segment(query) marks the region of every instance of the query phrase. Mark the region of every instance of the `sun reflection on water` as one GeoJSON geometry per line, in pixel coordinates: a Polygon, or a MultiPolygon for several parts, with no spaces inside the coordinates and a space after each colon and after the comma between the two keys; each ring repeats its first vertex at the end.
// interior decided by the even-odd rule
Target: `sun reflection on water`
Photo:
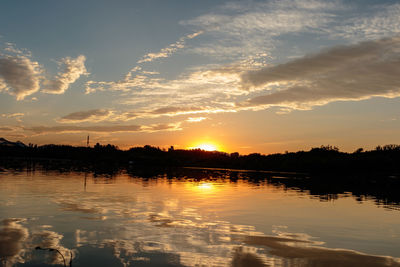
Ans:
{"type": "Polygon", "coordinates": [[[202,191],[208,192],[212,190],[214,188],[213,184],[209,183],[199,183],[201,184],[197,185],[197,188],[202,191]]]}
{"type": "Polygon", "coordinates": [[[187,183],[186,186],[193,192],[200,195],[215,195],[221,191],[221,186],[219,186],[215,183],[211,182],[197,182],[195,183],[187,183]]]}

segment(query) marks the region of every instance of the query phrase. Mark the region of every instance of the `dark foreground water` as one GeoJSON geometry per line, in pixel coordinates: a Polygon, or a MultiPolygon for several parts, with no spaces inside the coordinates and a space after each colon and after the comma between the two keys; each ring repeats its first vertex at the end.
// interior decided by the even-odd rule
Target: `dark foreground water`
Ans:
{"type": "Polygon", "coordinates": [[[63,255],[68,267],[72,254],[72,266],[325,266],[400,266],[400,213],[398,205],[370,195],[351,192],[340,194],[314,194],[306,189],[290,185],[294,178],[289,179],[284,175],[264,179],[262,174],[201,170],[154,175],[140,174],[119,174],[111,176],[95,175],[91,173],[27,172],[0,172],[0,266],[43,266],[64,265],[63,258],[55,251],[34,249],[39,246],[43,249],[56,249],[63,255]]]}

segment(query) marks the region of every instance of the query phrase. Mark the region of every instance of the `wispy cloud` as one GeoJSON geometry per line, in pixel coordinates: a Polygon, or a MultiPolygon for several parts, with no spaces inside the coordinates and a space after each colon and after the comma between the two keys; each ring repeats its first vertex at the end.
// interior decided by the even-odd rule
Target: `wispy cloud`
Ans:
{"type": "Polygon", "coordinates": [[[11,132],[15,131],[15,127],[6,126],[2,126],[1,128],[0,126],[0,132],[11,132]]]}
{"type": "Polygon", "coordinates": [[[93,93],[97,91],[118,91],[127,92],[135,88],[139,87],[144,88],[148,87],[151,82],[153,85],[156,80],[148,77],[147,75],[139,74],[133,77],[131,72],[127,73],[124,79],[119,81],[90,81],[86,82],[85,93],[88,94],[93,93]]]}
{"type": "Polygon", "coordinates": [[[332,29],[333,30],[332,35],[346,38],[352,40],[354,39],[359,40],[371,40],[400,34],[400,25],[399,21],[400,13],[400,6],[399,2],[394,4],[387,4],[371,5],[370,8],[360,14],[356,14],[356,16],[345,20],[337,26],[332,29]]]}
{"type": "MultiPolygon", "coordinates": [[[[87,81],[86,86],[86,94],[98,91],[120,91],[122,96],[117,102],[127,107],[133,106],[134,110],[127,116],[122,112],[116,112],[106,120],[123,121],[136,118],[146,118],[227,112],[234,112],[245,109],[259,110],[278,105],[281,109],[277,113],[287,113],[294,109],[309,109],[316,105],[320,105],[339,100],[360,100],[375,96],[392,97],[398,96],[396,77],[397,73],[396,69],[398,50],[397,38],[383,39],[325,50],[317,54],[306,56],[300,47],[296,52],[296,60],[292,60],[285,55],[277,62],[292,61],[282,64],[272,65],[276,58],[277,45],[286,38],[302,39],[303,34],[331,42],[333,37],[343,41],[343,37],[348,38],[344,43],[350,43],[355,40],[349,36],[361,26],[365,32],[363,40],[391,24],[396,20],[397,5],[393,5],[393,10],[384,5],[378,15],[361,20],[359,12],[350,18],[346,13],[351,12],[353,6],[341,1],[295,0],[278,1],[256,2],[252,1],[228,3],[209,13],[180,23],[195,30],[195,34],[186,36],[157,53],[148,53],[138,63],[149,62],[156,59],[168,57],[179,49],[185,48],[185,53],[197,53],[211,56],[218,59],[213,64],[198,66],[188,69],[173,79],[167,79],[157,72],[148,72],[138,66],[132,69],[120,81],[87,81]],[[204,39],[187,49],[184,41],[195,37],[199,34],[204,34],[204,39]],[[377,21],[386,14],[389,14],[387,20],[377,21]],[[224,63],[218,60],[224,57],[224,63]],[[345,24],[350,28],[343,28],[345,24]]],[[[315,49],[327,44],[318,41],[315,49]]],[[[395,33],[394,29],[386,34],[395,33]]]]}
{"type": "Polygon", "coordinates": [[[1,114],[2,117],[11,118],[20,117],[24,116],[24,113],[16,112],[18,113],[11,113],[1,114]]]}
{"type": "Polygon", "coordinates": [[[44,86],[42,92],[54,94],[62,94],[69,88],[70,84],[74,83],[78,79],[79,79],[81,75],[89,75],[86,69],[85,64],[86,57],[84,55],[80,55],[75,58],[67,57],[63,58],[58,64],[64,69],[56,75],[54,79],[44,81],[44,86]]]}
{"type": "Polygon", "coordinates": [[[193,53],[207,54],[217,58],[222,54],[228,59],[229,63],[198,66],[183,73],[174,79],[166,79],[157,73],[144,71],[139,67],[135,67],[126,74],[124,78],[118,81],[87,81],[86,86],[86,94],[93,93],[97,91],[119,91],[124,95],[120,103],[136,107],[134,112],[142,116],[171,116],[212,112],[229,112],[239,109],[233,105],[238,99],[251,93],[241,89],[241,74],[265,66],[270,57],[269,53],[276,44],[272,41],[285,34],[290,34],[323,32],[331,22],[335,20],[335,12],[344,7],[340,1],[331,2],[312,0],[284,0],[286,1],[250,2],[237,2],[224,5],[212,12],[190,20],[182,21],[181,24],[195,29],[196,33],[184,37],[157,53],[150,53],[144,56],[138,63],[150,62],[155,59],[167,57],[178,50],[185,47],[185,40],[193,38],[201,34],[211,38],[204,38],[207,41],[184,50],[193,53]],[[179,110],[182,108],[193,108],[196,110],[179,110]],[[187,103],[196,103],[189,107],[187,103]]]}
{"type": "Polygon", "coordinates": [[[16,121],[20,122],[22,121],[22,117],[23,117],[26,115],[23,113],[18,112],[16,113],[7,113],[1,114],[2,119],[3,118],[12,119],[18,120],[16,121]]]}
{"type": "MultiPolygon", "coordinates": [[[[164,106],[166,107],[157,108],[152,110],[132,111],[121,111],[102,109],[97,109],[74,112],[66,115],[56,120],[57,122],[62,123],[68,123],[72,124],[85,122],[96,123],[105,121],[112,122],[124,122],[139,118],[155,118],[159,117],[164,116],[172,117],[177,116],[195,114],[212,114],[226,112],[234,112],[237,110],[231,109],[221,109],[208,107],[184,106],[164,106]]],[[[190,118],[190,122],[199,121],[207,119],[203,117],[199,117],[197,118],[190,118]]]]}
{"type": "Polygon", "coordinates": [[[268,32],[275,35],[291,32],[308,31],[312,29],[316,30],[319,26],[324,25],[331,20],[331,15],[322,12],[332,8],[331,4],[318,1],[271,1],[264,3],[255,3],[251,6],[244,6],[235,10],[237,12],[230,14],[222,12],[203,15],[191,20],[180,22],[183,24],[196,26],[208,31],[213,31],[232,35],[236,35],[247,32],[247,33],[268,32]],[[315,7],[307,4],[303,2],[313,2],[315,7]]]}
{"type": "Polygon", "coordinates": [[[238,103],[238,107],[266,108],[270,106],[280,106],[298,109],[308,109],[315,105],[323,105],[330,102],[340,100],[360,100],[378,96],[391,98],[400,96],[400,71],[398,67],[400,63],[400,37],[391,38],[365,42],[353,45],[336,47],[322,52],[272,67],[265,68],[242,75],[242,86],[247,89],[254,88],[268,91],[268,94],[251,98],[244,102],[238,103]]]}
{"type": "Polygon", "coordinates": [[[32,132],[36,134],[64,133],[89,132],[109,133],[124,132],[145,132],[168,131],[175,131],[180,130],[180,123],[172,123],[168,124],[162,124],[140,125],[115,125],[93,126],[76,126],[72,125],[64,126],[40,126],[24,127],[23,130],[32,132]]]}
{"type": "Polygon", "coordinates": [[[164,107],[153,110],[149,112],[150,114],[159,115],[170,115],[185,114],[189,114],[198,113],[203,111],[205,110],[199,107],[185,107],[167,106],[169,107],[164,107]]]}
{"type": "Polygon", "coordinates": [[[232,58],[236,59],[243,59],[249,56],[272,51],[277,43],[276,38],[284,35],[291,34],[323,32],[335,19],[335,10],[341,9],[343,5],[338,1],[333,1],[329,2],[323,1],[295,0],[285,0],[283,1],[276,1],[260,2],[248,1],[229,3],[222,6],[214,11],[189,20],[181,21],[181,24],[202,30],[208,35],[213,37],[211,43],[202,44],[189,50],[192,52],[224,59],[232,58]]]}
{"type": "Polygon", "coordinates": [[[206,117],[190,117],[185,121],[192,123],[196,122],[200,122],[207,119],[206,117]]]}
{"type": "Polygon", "coordinates": [[[176,43],[171,44],[167,47],[160,50],[159,52],[155,53],[149,53],[144,56],[137,63],[151,62],[152,61],[159,58],[167,58],[178,50],[184,48],[187,39],[192,39],[203,33],[203,31],[199,31],[192,34],[190,34],[180,38],[176,43]]]}
{"type": "Polygon", "coordinates": [[[142,130],[148,132],[167,131],[177,131],[182,130],[181,126],[181,122],[178,122],[174,123],[166,123],[152,124],[148,126],[142,126],[142,130]]]}
{"type": "Polygon", "coordinates": [[[231,112],[235,112],[237,111],[233,109],[223,108],[201,107],[188,106],[186,107],[171,106],[167,106],[169,107],[164,107],[153,110],[142,115],[144,116],[148,115],[146,116],[154,117],[151,115],[155,115],[156,117],[161,116],[176,116],[180,115],[197,114],[211,114],[216,113],[231,112]]]}
{"type": "Polygon", "coordinates": [[[57,120],[58,122],[65,123],[71,123],[88,122],[86,121],[95,122],[102,121],[110,117],[113,113],[112,111],[103,109],[93,109],[91,110],[75,112],[74,112],[64,116],[57,120]]]}
{"type": "Polygon", "coordinates": [[[182,75],[176,79],[168,80],[155,75],[147,75],[139,74],[133,77],[128,75],[122,80],[115,82],[102,82],[90,81],[86,84],[87,88],[87,92],[91,92],[107,90],[114,91],[123,91],[124,95],[121,101],[127,106],[135,106],[135,113],[143,117],[153,117],[165,115],[172,116],[186,114],[206,113],[231,112],[233,105],[229,98],[233,95],[242,95],[248,93],[240,89],[240,74],[243,69],[248,70],[249,67],[237,64],[230,66],[220,67],[212,69],[196,70],[187,74],[182,75]]]}
{"type": "Polygon", "coordinates": [[[141,115],[134,111],[122,111],[124,112],[115,113],[108,119],[111,121],[124,121],[124,122],[136,119],[137,118],[141,115]]]}

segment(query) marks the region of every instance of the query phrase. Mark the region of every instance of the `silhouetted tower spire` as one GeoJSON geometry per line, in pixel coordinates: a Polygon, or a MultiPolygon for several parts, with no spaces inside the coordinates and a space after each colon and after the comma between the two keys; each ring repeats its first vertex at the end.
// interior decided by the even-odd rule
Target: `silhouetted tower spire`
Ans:
{"type": "Polygon", "coordinates": [[[87,137],[87,147],[89,147],[89,134],[87,137]]]}

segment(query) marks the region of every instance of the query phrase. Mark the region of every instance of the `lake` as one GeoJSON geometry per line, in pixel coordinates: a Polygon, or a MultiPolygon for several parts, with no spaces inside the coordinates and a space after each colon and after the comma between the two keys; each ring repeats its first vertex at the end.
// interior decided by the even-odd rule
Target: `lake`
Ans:
{"type": "Polygon", "coordinates": [[[322,192],[304,184],[308,177],[294,174],[279,174],[201,169],[181,169],[165,171],[146,170],[105,174],[35,170],[14,171],[6,170],[0,173],[0,250],[1,266],[45,266],[64,265],[69,266],[72,257],[72,266],[400,266],[400,211],[398,202],[385,196],[382,192],[355,192],[342,189],[332,193],[322,192]]]}

